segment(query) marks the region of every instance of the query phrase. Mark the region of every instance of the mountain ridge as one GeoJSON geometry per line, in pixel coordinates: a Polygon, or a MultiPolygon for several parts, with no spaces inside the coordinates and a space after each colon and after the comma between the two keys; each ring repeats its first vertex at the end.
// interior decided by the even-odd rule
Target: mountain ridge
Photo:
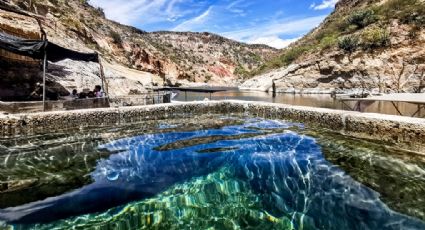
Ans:
{"type": "MultiPolygon", "coordinates": [[[[63,0],[7,0],[2,3],[44,18],[42,24],[47,33],[49,40],[67,48],[87,52],[99,52],[106,63],[106,68],[115,67],[106,71],[112,86],[117,82],[123,82],[127,72],[141,71],[140,82],[135,75],[127,84],[124,91],[115,86],[115,91],[122,95],[133,88],[140,91],[151,85],[169,85],[173,86],[184,85],[237,86],[250,71],[256,68],[277,53],[277,49],[263,45],[255,45],[241,43],[212,33],[160,31],[156,32],[148,32],[107,19],[102,9],[91,6],[88,1],[76,0],[67,1],[63,0]],[[123,70],[124,66],[124,74],[114,70],[118,69],[123,70]]],[[[49,81],[54,81],[70,91],[74,88],[81,89],[89,87],[95,81],[96,69],[94,65],[88,69],[82,63],[68,62],[58,63],[66,69],[78,72],[61,78],[53,73],[49,73],[49,81]],[[78,76],[85,76],[90,79],[87,84],[72,82],[78,76]],[[80,68],[75,68],[76,64],[80,68]],[[87,75],[84,71],[88,71],[87,75]]],[[[24,35],[37,32],[35,21],[32,26],[27,26],[29,19],[25,23],[11,13],[3,12],[0,22],[0,26],[16,27],[12,29],[24,35]]],[[[63,71],[60,75],[64,75],[63,71]]]]}
{"type": "Polygon", "coordinates": [[[241,87],[245,89],[268,91],[271,87],[271,82],[274,78],[279,92],[314,93],[348,92],[357,91],[382,92],[423,92],[425,87],[424,70],[425,51],[423,47],[425,43],[425,2],[421,0],[357,0],[353,1],[341,0],[336,5],[335,9],[320,25],[305,36],[282,51],[273,59],[251,73],[252,78],[243,83],[241,87]]]}

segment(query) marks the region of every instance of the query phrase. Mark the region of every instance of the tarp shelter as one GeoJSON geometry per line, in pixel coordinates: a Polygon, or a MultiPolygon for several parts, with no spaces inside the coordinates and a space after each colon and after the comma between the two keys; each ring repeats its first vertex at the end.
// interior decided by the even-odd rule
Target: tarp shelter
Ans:
{"type": "Polygon", "coordinates": [[[84,53],[71,50],[60,46],[46,40],[26,40],[15,36],[0,32],[0,48],[13,53],[24,56],[30,57],[37,60],[43,60],[43,102],[45,102],[45,78],[47,65],[47,61],[56,62],[66,59],[90,62],[88,61],[96,62],[100,64],[100,69],[102,84],[103,89],[105,85],[105,81],[103,72],[103,68],[100,61],[98,53],[84,53]]]}
{"type": "Polygon", "coordinates": [[[71,50],[60,46],[48,41],[47,36],[42,26],[41,22],[42,18],[36,15],[31,14],[11,6],[7,3],[0,0],[0,9],[3,10],[21,15],[34,18],[39,25],[42,39],[38,40],[28,40],[17,37],[0,31],[0,48],[15,54],[30,57],[37,60],[43,60],[43,106],[45,109],[46,86],[46,75],[47,61],[56,62],[66,59],[69,59],[79,61],[90,61],[99,63],[100,67],[100,77],[102,81],[102,88],[108,93],[107,85],[105,80],[103,68],[101,61],[97,53],[84,53],[71,50]]]}
{"type": "Polygon", "coordinates": [[[53,62],[57,62],[66,59],[70,59],[78,61],[86,61],[99,62],[99,58],[97,53],[83,53],[64,48],[60,46],[50,42],[46,40],[27,40],[23,39],[4,33],[0,32],[0,48],[13,53],[33,58],[34,59],[43,60],[45,52],[47,55],[47,60],[53,62]]]}

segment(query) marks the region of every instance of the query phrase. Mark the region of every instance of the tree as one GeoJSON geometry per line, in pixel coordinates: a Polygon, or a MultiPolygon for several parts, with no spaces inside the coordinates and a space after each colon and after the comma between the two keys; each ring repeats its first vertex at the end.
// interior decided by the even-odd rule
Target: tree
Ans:
{"type": "Polygon", "coordinates": [[[421,75],[418,76],[419,82],[418,86],[419,87],[415,88],[414,92],[417,93],[422,93],[422,92],[425,88],[425,69],[424,69],[421,74],[421,75]]]}
{"type": "MultiPolygon", "coordinates": [[[[395,82],[396,86],[396,92],[399,93],[401,92],[404,87],[413,77],[417,76],[417,71],[419,68],[418,64],[415,63],[412,71],[408,71],[407,67],[407,63],[404,61],[402,61],[402,67],[401,69],[397,74],[394,66],[392,67],[393,75],[393,81],[395,82]]],[[[422,81],[421,79],[420,82],[422,81]]]]}

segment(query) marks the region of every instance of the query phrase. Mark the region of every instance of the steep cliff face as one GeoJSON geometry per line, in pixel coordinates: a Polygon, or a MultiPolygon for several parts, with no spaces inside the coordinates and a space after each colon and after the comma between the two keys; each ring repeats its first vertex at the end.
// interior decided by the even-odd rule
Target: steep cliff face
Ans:
{"type": "MultiPolygon", "coordinates": [[[[107,77],[112,81],[110,85],[114,87],[113,79],[128,79],[128,74],[132,76],[127,86],[138,85],[140,90],[142,86],[167,84],[172,85],[208,84],[225,86],[236,85],[243,80],[244,74],[258,67],[278,51],[267,46],[249,45],[240,43],[215,35],[207,33],[182,33],[164,32],[150,33],[114,22],[106,19],[102,10],[93,7],[85,1],[77,0],[8,0],[7,4],[43,17],[42,23],[44,28],[47,32],[49,40],[65,47],[81,51],[98,51],[107,63],[107,77]],[[136,76],[139,70],[140,79],[136,76]]],[[[77,71],[77,73],[60,77],[50,74],[53,79],[65,85],[65,88],[84,87],[75,83],[76,74],[80,76],[89,75],[94,77],[97,71],[94,66],[88,69],[82,63],[64,62],[57,64],[62,66],[70,72],[77,71]],[[81,73],[83,69],[90,74],[81,73]]],[[[8,22],[13,28],[14,19],[12,18],[8,22]]],[[[122,93],[130,89],[124,89],[122,93]]]]}
{"type": "Polygon", "coordinates": [[[249,89],[265,91],[270,90],[273,78],[276,82],[278,91],[287,92],[321,93],[359,91],[390,92],[419,92],[425,89],[425,47],[425,3],[421,0],[341,0],[336,6],[335,11],[319,26],[300,40],[281,52],[279,56],[257,70],[259,75],[245,82],[241,87],[249,89]],[[278,69],[273,68],[280,65],[278,69]]]}
{"type": "Polygon", "coordinates": [[[182,33],[176,32],[157,32],[155,33],[149,33],[145,34],[146,39],[175,63],[179,66],[180,71],[177,80],[181,81],[207,83],[210,85],[228,85],[239,81],[243,74],[259,67],[267,59],[273,56],[277,51],[267,46],[261,45],[248,45],[237,42],[209,33],[194,33],[186,32],[182,33]]]}

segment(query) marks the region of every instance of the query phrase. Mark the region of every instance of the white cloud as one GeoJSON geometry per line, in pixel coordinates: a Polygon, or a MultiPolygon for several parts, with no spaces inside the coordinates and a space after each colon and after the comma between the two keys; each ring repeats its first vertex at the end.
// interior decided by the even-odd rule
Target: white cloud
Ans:
{"type": "Polygon", "coordinates": [[[174,21],[181,17],[190,12],[186,11],[183,11],[176,5],[185,1],[186,0],[170,0],[128,0],[124,1],[120,0],[89,0],[90,4],[98,7],[102,7],[105,12],[107,17],[112,20],[125,24],[130,25],[139,24],[143,25],[151,23],[163,21],[165,20],[174,21]]]}
{"type": "Polygon", "coordinates": [[[315,4],[317,3],[314,3],[309,7],[315,10],[321,10],[334,8],[336,4],[339,0],[322,0],[322,3],[321,3],[317,5],[315,4]]]}
{"type": "Polygon", "coordinates": [[[196,28],[203,27],[204,27],[207,20],[213,8],[211,5],[207,10],[200,15],[196,17],[192,18],[181,23],[171,30],[176,31],[194,31],[198,29],[196,28]]]}
{"type": "MultiPolygon", "coordinates": [[[[226,0],[226,4],[217,4],[211,5],[206,9],[208,2],[195,0],[128,0],[124,1],[120,0],[89,0],[92,5],[102,7],[105,11],[107,17],[124,24],[140,26],[141,30],[147,27],[151,24],[167,22],[176,25],[170,30],[179,31],[205,31],[214,32],[226,37],[239,41],[249,43],[267,44],[273,47],[280,48],[286,47],[292,42],[296,40],[295,37],[299,37],[318,25],[323,21],[326,15],[298,19],[290,18],[282,18],[282,12],[278,11],[274,16],[250,21],[246,23],[238,21],[237,17],[243,17],[252,2],[240,0],[230,1],[226,0]],[[292,39],[281,39],[288,37],[292,39]],[[199,10],[207,9],[203,11],[199,10]]],[[[311,7],[319,9],[326,7],[333,6],[338,0],[321,0],[322,4],[311,7]]]]}
{"type": "Polygon", "coordinates": [[[237,0],[232,2],[228,5],[227,5],[226,9],[230,9],[234,8],[238,5],[244,2],[244,0],[237,0]]]}
{"type": "Polygon", "coordinates": [[[292,20],[288,19],[280,20],[276,21],[272,21],[267,24],[259,25],[255,25],[251,28],[241,29],[243,30],[231,31],[222,33],[220,34],[224,36],[236,40],[249,43],[256,43],[269,45],[273,47],[281,48],[286,46],[297,39],[281,39],[280,37],[284,35],[288,36],[292,36],[294,35],[298,37],[301,34],[307,33],[309,31],[320,24],[324,20],[326,16],[324,14],[323,16],[319,16],[301,19],[292,20]]]}
{"type": "Polygon", "coordinates": [[[248,3],[244,0],[237,0],[232,2],[225,7],[225,9],[232,13],[236,14],[240,16],[246,16],[246,13],[244,9],[242,8],[245,8],[249,6],[250,5],[249,1],[248,3]]]}
{"type": "Polygon", "coordinates": [[[298,40],[300,38],[286,39],[282,39],[277,36],[270,36],[266,37],[259,37],[253,40],[249,41],[248,42],[248,43],[253,44],[265,44],[275,48],[281,49],[286,47],[290,45],[292,43],[298,40]]]}

